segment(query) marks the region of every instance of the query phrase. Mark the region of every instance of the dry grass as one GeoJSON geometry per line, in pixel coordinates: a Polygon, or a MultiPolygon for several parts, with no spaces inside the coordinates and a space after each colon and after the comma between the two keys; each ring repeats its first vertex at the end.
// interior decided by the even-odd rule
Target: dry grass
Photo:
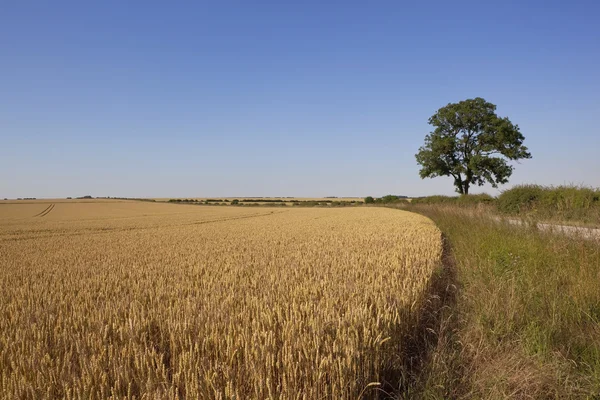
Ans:
{"type": "Polygon", "coordinates": [[[583,237],[559,235],[529,227],[503,223],[488,211],[448,206],[418,206],[410,207],[433,219],[448,239],[455,267],[456,303],[440,309],[442,324],[436,329],[428,359],[415,388],[413,398],[448,399],[597,399],[600,393],[600,280],[600,247],[597,242],[583,237]]]}
{"type": "Polygon", "coordinates": [[[404,341],[418,321],[417,313],[432,273],[439,264],[442,250],[439,230],[425,216],[379,208],[322,209],[248,209],[232,207],[201,207],[133,202],[58,204],[44,218],[32,217],[41,210],[8,204],[19,217],[0,220],[0,398],[67,399],[141,398],[284,399],[352,398],[386,396],[382,390],[398,388],[405,359],[404,341]]]}

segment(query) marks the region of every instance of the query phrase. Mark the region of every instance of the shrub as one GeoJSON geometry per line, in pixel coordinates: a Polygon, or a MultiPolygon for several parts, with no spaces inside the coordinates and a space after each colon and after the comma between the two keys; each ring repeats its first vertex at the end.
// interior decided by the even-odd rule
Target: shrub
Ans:
{"type": "Polygon", "coordinates": [[[498,210],[503,213],[514,214],[535,213],[536,216],[549,219],[580,220],[578,221],[600,223],[600,189],[569,185],[553,187],[547,187],[539,185],[519,185],[502,193],[498,199],[498,210]]]}
{"type": "Polygon", "coordinates": [[[544,189],[542,186],[536,185],[518,185],[509,190],[503,192],[498,198],[498,210],[502,212],[516,214],[534,209],[536,204],[542,196],[544,189]]]}
{"type": "Polygon", "coordinates": [[[383,203],[389,203],[394,202],[398,200],[398,197],[393,195],[387,195],[379,199],[378,200],[383,203]]]}
{"type": "Polygon", "coordinates": [[[371,196],[367,196],[364,200],[365,204],[373,204],[375,201],[373,197],[371,196]]]}
{"type": "Polygon", "coordinates": [[[457,202],[457,196],[449,197],[451,196],[434,195],[436,196],[430,196],[415,198],[412,201],[413,204],[434,204],[447,203],[451,203],[453,204],[457,202]]]}
{"type": "Polygon", "coordinates": [[[375,203],[385,204],[401,202],[404,202],[406,198],[405,196],[401,196],[393,195],[390,194],[374,200],[375,203]]]}

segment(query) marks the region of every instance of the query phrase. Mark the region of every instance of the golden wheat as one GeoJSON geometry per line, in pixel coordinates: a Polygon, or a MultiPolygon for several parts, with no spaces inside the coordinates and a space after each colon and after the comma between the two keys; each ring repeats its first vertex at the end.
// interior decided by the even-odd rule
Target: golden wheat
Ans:
{"type": "MultiPolygon", "coordinates": [[[[416,311],[441,256],[440,233],[430,220],[416,214],[380,208],[304,209],[209,207],[129,202],[58,203],[43,217],[33,217],[46,207],[31,208],[30,218],[15,208],[18,217],[0,219],[0,397],[4,399],[85,399],[128,398],[282,399],[355,398],[378,389],[376,384],[395,377],[404,360],[403,338],[418,317],[416,311]]],[[[1,207],[27,207],[7,204],[0,206],[0,217],[11,213],[1,207]]]]}
{"type": "MultiPolygon", "coordinates": [[[[348,202],[354,201],[357,202],[364,202],[364,198],[354,197],[284,197],[240,197],[214,196],[212,197],[188,197],[191,199],[200,201],[204,201],[210,199],[232,200],[236,199],[240,201],[247,199],[253,200],[259,202],[262,200],[266,203],[273,200],[280,200],[288,203],[294,201],[315,201],[320,202],[325,201],[348,202]]],[[[160,202],[165,202],[171,199],[169,198],[153,198],[153,200],[160,202]]]]}

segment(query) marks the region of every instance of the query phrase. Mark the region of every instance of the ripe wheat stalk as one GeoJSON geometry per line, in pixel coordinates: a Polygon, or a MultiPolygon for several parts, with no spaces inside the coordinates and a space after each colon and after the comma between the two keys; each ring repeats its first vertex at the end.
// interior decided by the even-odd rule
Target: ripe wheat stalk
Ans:
{"type": "Polygon", "coordinates": [[[221,399],[297,399],[373,397],[385,378],[403,362],[402,339],[413,324],[432,272],[439,266],[442,251],[440,232],[430,220],[412,213],[380,208],[322,209],[245,209],[233,207],[200,207],[118,202],[90,205],[60,204],[44,219],[14,219],[0,212],[0,398],[36,399],[167,399],[190,398],[221,399]]]}

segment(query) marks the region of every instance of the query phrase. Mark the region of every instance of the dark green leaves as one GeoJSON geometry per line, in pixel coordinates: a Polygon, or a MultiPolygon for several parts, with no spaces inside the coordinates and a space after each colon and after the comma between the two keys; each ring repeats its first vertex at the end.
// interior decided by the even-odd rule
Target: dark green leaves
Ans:
{"type": "Polygon", "coordinates": [[[428,121],[435,128],[425,139],[425,143],[416,155],[417,162],[421,165],[420,178],[443,176],[452,176],[458,192],[467,195],[471,185],[482,185],[487,182],[494,187],[507,182],[512,173],[513,167],[507,164],[507,160],[531,159],[531,155],[523,144],[524,138],[518,127],[507,118],[499,118],[495,112],[496,106],[480,98],[476,98],[453,103],[441,108],[428,121]]]}

